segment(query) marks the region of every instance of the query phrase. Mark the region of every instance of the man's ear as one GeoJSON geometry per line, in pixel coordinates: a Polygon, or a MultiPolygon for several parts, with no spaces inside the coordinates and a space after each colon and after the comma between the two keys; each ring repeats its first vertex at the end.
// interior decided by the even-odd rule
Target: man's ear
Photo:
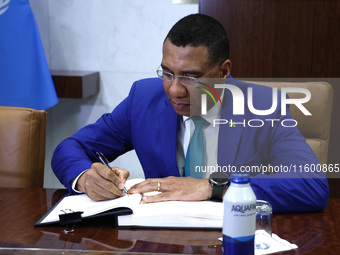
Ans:
{"type": "Polygon", "coordinates": [[[221,77],[225,78],[225,79],[230,75],[232,66],[232,63],[230,59],[225,60],[221,65],[221,69],[220,67],[221,73],[221,77]]]}

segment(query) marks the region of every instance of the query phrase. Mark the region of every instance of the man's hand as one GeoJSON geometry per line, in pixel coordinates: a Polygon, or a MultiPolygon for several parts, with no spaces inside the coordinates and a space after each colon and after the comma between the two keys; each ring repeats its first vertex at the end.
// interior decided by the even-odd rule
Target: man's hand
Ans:
{"type": "Polygon", "coordinates": [[[124,195],[124,192],[121,190],[125,187],[125,183],[130,174],[128,171],[117,167],[113,167],[111,172],[105,165],[99,163],[93,163],[91,168],[82,174],[79,178],[76,185],[76,189],[87,194],[90,198],[96,201],[105,200],[116,198],[124,195]]]}
{"type": "Polygon", "coordinates": [[[196,179],[189,177],[168,177],[164,178],[151,178],[133,186],[128,192],[132,194],[137,193],[144,193],[154,191],[158,191],[158,181],[160,184],[160,189],[161,193],[155,196],[143,197],[143,201],[148,202],[156,202],[173,200],[192,201],[197,201],[206,200],[210,198],[212,193],[212,189],[208,179],[196,179]]]}

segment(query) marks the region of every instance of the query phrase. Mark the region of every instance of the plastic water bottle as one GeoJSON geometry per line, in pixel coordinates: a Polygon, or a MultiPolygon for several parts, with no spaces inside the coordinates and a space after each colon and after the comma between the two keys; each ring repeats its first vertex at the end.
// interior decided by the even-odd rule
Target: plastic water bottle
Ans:
{"type": "Polygon", "coordinates": [[[223,254],[228,255],[247,255],[254,254],[254,243],[256,223],[256,197],[250,185],[250,180],[249,175],[241,174],[233,174],[230,180],[231,182],[229,187],[223,199],[224,207],[223,232],[223,254]]]}

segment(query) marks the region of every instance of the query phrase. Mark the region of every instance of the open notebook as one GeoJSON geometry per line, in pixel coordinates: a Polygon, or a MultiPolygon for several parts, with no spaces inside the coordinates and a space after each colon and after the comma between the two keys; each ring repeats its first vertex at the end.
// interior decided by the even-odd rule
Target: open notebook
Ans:
{"type": "MultiPolygon", "coordinates": [[[[207,201],[192,202],[180,201],[170,201],[154,203],[143,203],[141,194],[135,194],[119,198],[112,200],[95,202],[89,198],[86,194],[68,196],[64,197],[34,225],[37,226],[60,222],[60,215],[66,214],[72,212],[83,212],[80,214],[82,219],[99,216],[102,213],[108,212],[113,215],[117,216],[117,226],[122,227],[147,227],[178,228],[204,228],[221,229],[223,216],[223,204],[219,202],[207,201]]],[[[127,181],[126,186],[128,190],[133,185],[144,179],[133,179],[127,181]]],[[[143,195],[155,195],[155,191],[143,195]]]]}

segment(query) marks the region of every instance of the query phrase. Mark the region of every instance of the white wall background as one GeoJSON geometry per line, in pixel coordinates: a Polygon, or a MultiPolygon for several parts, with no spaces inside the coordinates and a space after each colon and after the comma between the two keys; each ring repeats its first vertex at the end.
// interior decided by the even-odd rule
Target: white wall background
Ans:
{"type": "MultiPolygon", "coordinates": [[[[51,70],[67,70],[100,71],[100,91],[98,95],[83,99],[60,99],[57,105],[48,110],[46,155],[44,188],[57,188],[62,187],[52,172],[50,164],[53,151],[59,143],[85,125],[96,121],[103,113],[111,112],[114,107],[127,96],[133,81],[148,77],[154,77],[162,57],[162,44],[165,36],[174,23],[186,15],[198,12],[198,4],[178,5],[172,4],[172,0],[29,0],[37,21],[47,60],[51,70]]],[[[114,161],[111,165],[116,165],[129,170],[132,177],[144,177],[141,167],[134,152],[130,152],[114,161]]]]}

